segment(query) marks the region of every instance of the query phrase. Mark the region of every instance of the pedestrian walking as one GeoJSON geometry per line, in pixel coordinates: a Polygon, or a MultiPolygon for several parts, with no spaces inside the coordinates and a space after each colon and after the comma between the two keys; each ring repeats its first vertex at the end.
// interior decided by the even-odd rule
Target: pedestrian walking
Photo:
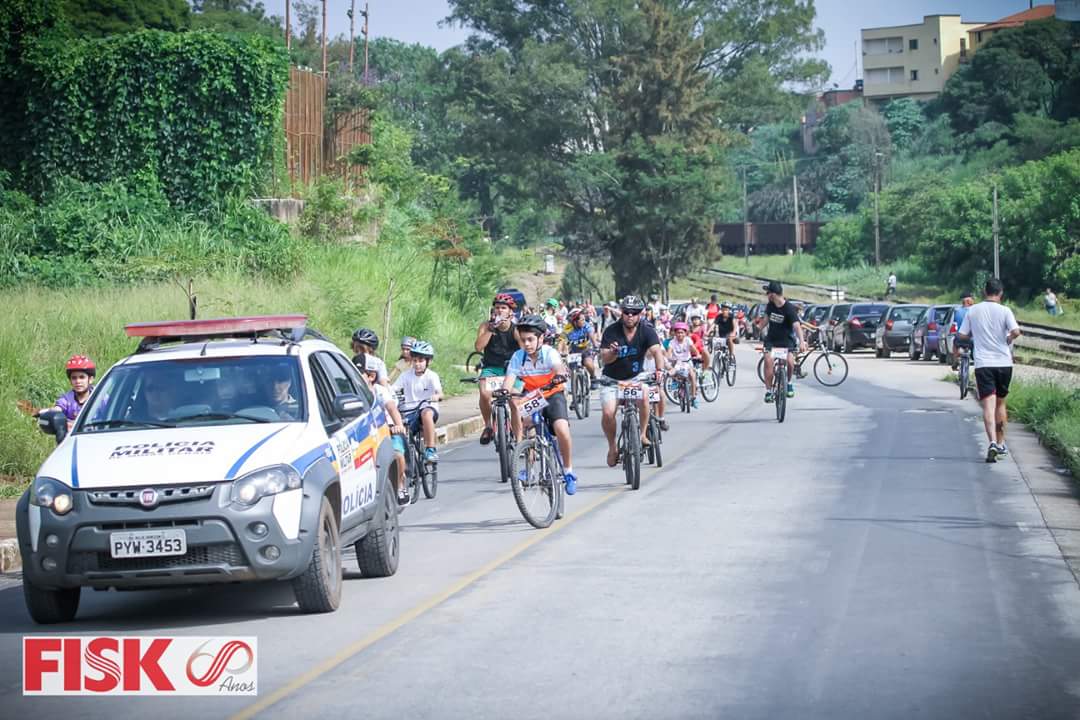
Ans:
{"type": "Polygon", "coordinates": [[[1055,316],[1059,314],[1059,308],[1056,296],[1052,291],[1051,288],[1047,288],[1044,297],[1044,306],[1048,314],[1052,316],[1055,316]]]}
{"type": "Polygon", "coordinates": [[[887,283],[886,296],[895,296],[897,287],[897,277],[895,272],[891,271],[887,279],[887,283]]]}
{"type": "Polygon", "coordinates": [[[984,289],[984,301],[970,308],[967,312],[958,331],[958,338],[962,340],[972,340],[975,347],[975,374],[978,397],[983,409],[984,426],[989,441],[986,462],[993,463],[1000,457],[1008,454],[1005,438],[1007,418],[1007,398],[1011,381],[1013,364],[1011,345],[1021,333],[1013,312],[1001,304],[1004,284],[997,278],[989,278],[984,289]]]}

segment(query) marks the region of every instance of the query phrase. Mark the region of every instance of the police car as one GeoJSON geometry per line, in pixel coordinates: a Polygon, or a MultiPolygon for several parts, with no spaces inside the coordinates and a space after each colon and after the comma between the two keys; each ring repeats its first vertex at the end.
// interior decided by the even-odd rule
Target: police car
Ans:
{"type": "Polygon", "coordinates": [[[17,534],[23,561],[23,591],[30,615],[39,623],[67,622],[75,617],[82,587],[128,589],[274,579],[291,582],[302,612],[335,611],[342,595],[342,547],[354,544],[359,567],[365,577],[395,574],[399,559],[398,505],[391,484],[394,458],[387,415],[345,353],[307,326],[304,315],[133,324],[126,327],[128,336],[142,338],[135,353],[114,365],[100,381],[70,431],[45,412],[39,421],[43,431],[55,435],[58,443],[17,507],[17,534]]]}

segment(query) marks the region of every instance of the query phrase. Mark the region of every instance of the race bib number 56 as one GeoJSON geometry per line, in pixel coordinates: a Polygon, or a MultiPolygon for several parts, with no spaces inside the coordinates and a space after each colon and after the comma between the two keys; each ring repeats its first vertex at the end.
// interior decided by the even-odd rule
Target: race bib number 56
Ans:
{"type": "Polygon", "coordinates": [[[620,383],[618,387],[619,391],[619,398],[626,400],[641,400],[644,396],[643,386],[639,383],[620,383]]]}

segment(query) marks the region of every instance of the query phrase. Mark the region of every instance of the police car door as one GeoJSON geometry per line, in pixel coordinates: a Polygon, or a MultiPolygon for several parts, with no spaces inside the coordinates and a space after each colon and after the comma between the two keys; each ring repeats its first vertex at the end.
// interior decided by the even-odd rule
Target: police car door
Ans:
{"type": "Polygon", "coordinates": [[[331,415],[328,419],[324,410],[324,422],[338,469],[341,486],[341,504],[342,530],[351,528],[373,513],[376,497],[376,476],[371,427],[371,409],[370,396],[366,393],[362,394],[352,381],[345,367],[346,361],[329,352],[318,352],[313,355],[313,371],[318,366],[316,377],[323,376],[323,385],[331,394],[328,399],[332,414],[333,397],[343,394],[358,395],[367,401],[367,411],[354,418],[340,418],[331,415]]]}

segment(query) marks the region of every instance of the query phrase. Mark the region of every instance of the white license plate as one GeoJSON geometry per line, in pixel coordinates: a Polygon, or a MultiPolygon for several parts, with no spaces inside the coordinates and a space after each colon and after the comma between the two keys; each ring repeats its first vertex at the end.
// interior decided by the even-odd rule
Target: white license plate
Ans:
{"type": "Polygon", "coordinates": [[[186,541],[186,532],[182,529],[155,530],[110,533],[110,552],[112,558],[126,558],[182,555],[187,552],[186,541]]]}

